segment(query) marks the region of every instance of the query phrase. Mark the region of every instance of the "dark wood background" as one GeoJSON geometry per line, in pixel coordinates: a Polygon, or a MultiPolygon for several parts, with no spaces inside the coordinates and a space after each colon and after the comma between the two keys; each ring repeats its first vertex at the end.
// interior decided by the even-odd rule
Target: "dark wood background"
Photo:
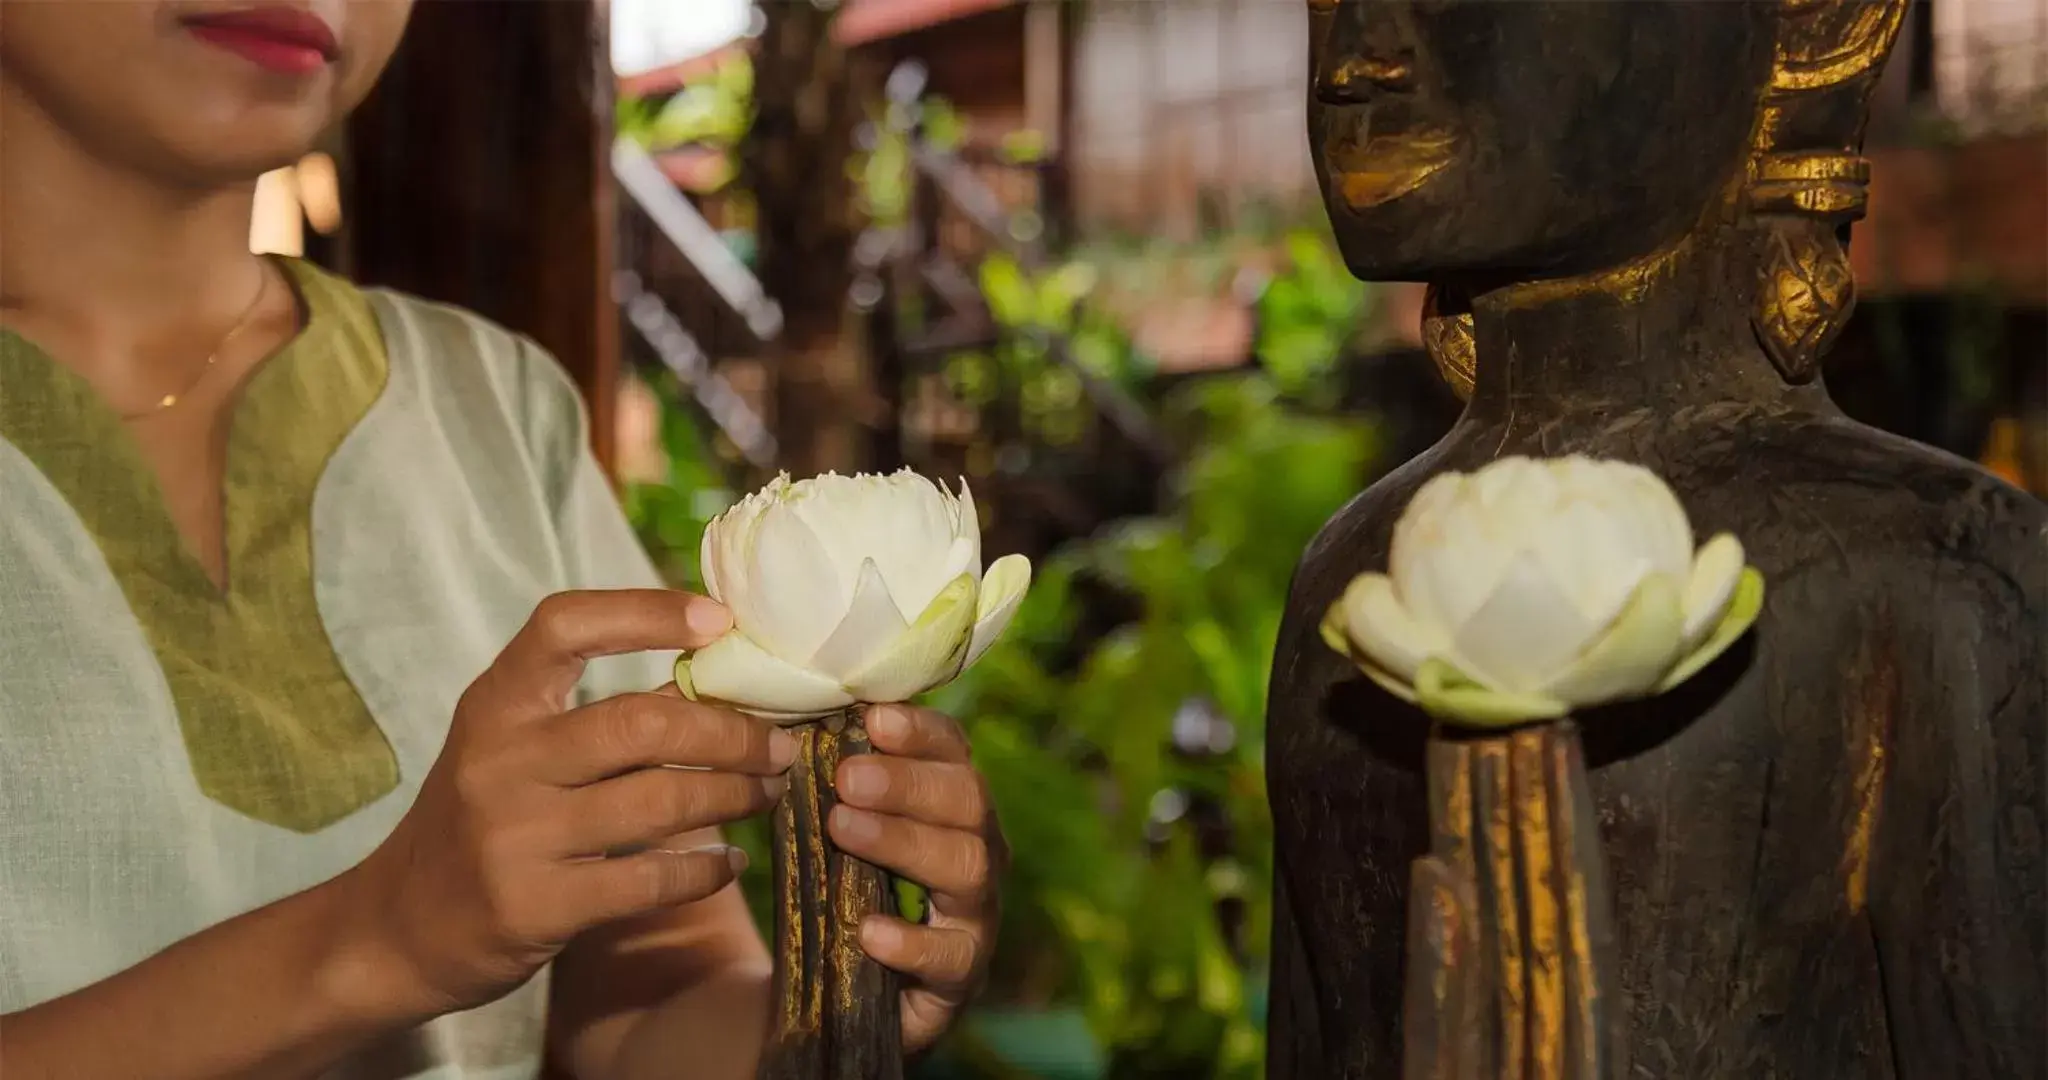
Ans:
{"type": "Polygon", "coordinates": [[[591,407],[595,449],[608,468],[612,460],[611,418],[619,361],[618,323],[611,295],[614,204],[609,169],[614,87],[606,12],[595,0],[443,0],[418,4],[408,35],[378,88],[350,120],[342,149],[349,220],[330,257],[337,269],[365,285],[382,285],[466,307],[539,341],[571,372],[591,407]]]}

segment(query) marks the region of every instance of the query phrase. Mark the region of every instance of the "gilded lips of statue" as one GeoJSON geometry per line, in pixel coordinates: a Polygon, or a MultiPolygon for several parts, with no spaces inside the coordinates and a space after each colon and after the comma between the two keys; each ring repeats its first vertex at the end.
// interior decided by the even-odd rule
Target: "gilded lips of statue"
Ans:
{"type": "Polygon", "coordinates": [[[1335,189],[1347,206],[1361,210],[1386,203],[1415,191],[1452,161],[1457,143],[1455,136],[1446,130],[1372,135],[1360,143],[1342,139],[1331,146],[1330,155],[1335,189]]]}

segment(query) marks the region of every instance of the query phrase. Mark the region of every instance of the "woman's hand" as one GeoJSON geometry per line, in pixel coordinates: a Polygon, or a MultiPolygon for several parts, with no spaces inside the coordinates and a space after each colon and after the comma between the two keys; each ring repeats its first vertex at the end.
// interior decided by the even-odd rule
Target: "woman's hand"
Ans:
{"type": "Polygon", "coordinates": [[[930,919],[926,926],[877,915],[862,927],[861,945],[876,961],[908,976],[901,1007],[906,1052],[922,1051],[938,1038],[979,986],[993,948],[999,912],[998,883],[1008,852],[982,779],[970,763],[968,741],[955,721],[935,711],[903,705],[870,708],[865,723],[872,743],[882,754],[862,755],[842,762],[834,779],[839,801],[828,823],[833,841],[846,851],[925,886],[930,894],[930,919]]]}
{"type": "Polygon", "coordinates": [[[796,751],[794,739],[763,721],[683,700],[675,691],[629,694],[564,712],[588,658],[634,651],[696,648],[712,642],[730,623],[724,608],[701,596],[657,590],[564,593],[547,598],[491,667],[462,696],[443,752],[426,778],[414,806],[383,845],[351,873],[366,939],[377,944],[362,969],[396,973],[375,990],[438,1013],[481,1004],[522,983],[580,932],[598,925],[704,899],[730,883],[745,863],[736,849],[678,838],[771,808],[796,751]]]}

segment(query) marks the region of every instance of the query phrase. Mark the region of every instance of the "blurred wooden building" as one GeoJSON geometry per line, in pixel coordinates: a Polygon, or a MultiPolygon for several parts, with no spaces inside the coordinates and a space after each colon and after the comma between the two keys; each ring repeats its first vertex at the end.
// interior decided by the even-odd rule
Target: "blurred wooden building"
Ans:
{"type": "MultiPolygon", "coordinates": [[[[717,55],[620,80],[611,68],[603,0],[474,0],[461,4],[422,4],[390,73],[330,149],[339,171],[339,226],[304,238],[306,253],[360,279],[470,306],[540,340],[575,373],[605,431],[623,348],[616,271],[632,270],[704,340],[743,340],[745,319],[707,297],[700,265],[654,238],[645,208],[620,196],[611,158],[615,97],[685,82],[718,63],[717,55]]],[[[1144,0],[1083,5],[1052,0],[845,0],[835,32],[883,68],[914,60],[962,120],[961,158],[1007,211],[1036,215],[1045,237],[1194,237],[1280,206],[1311,210],[1315,201],[1303,123],[1305,11],[1293,0],[1144,0]]],[[[1966,450],[1993,418],[1955,414],[2017,400],[2044,414],[2048,311],[2048,9],[2037,0],[1932,0],[1916,5],[1872,116],[1872,206],[1850,245],[1866,307],[1837,357],[1838,389],[1867,416],[1912,436],[1966,450]],[[1925,391],[1856,402],[1858,374],[1904,364],[1925,391]],[[1972,349],[1998,357],[1997,386],[1961,406],[1954,387],[1972,349]]],[[[658,162],[676,189],[704,188],[717,169],[687,151],[658,162]]],[[[745,228],[745,208],[702,198],[694,204],[713,230],[745,228]]],[[[970,258],[974,230],[956,222],[941,231],[970,258]]]]}

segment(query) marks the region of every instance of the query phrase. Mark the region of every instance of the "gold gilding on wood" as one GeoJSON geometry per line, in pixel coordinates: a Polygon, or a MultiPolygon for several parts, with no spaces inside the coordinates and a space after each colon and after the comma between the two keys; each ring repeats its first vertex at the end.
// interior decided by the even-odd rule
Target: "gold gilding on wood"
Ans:
{"type": "Polygon", "coordinates": [[[1865,208],[1870,170],[1869,163],[1859,156],[1828,152],[1800,152],[1767,155],[1755,163],[1753,180],[1748,191],[1749,207],[1759,213],[1798,213],[1831,220],[1849,220],[1861,217],[1865,208]]]}
{"type": "Polygon", "coordinates": [[[1862,109],[1902,24],[1907,0],[1781,0],[1783,7],[1771,74],[1753,134],[1746,196],[1747,208],[1765,222],[1751,322],[1759,341],[1783,377],[1794,384],[1809,381],[1855,307],[1854,282],[1834,226],[1863,217],[1867,199],[1869,164],[1858,154],[1862,109]],[[1824,109],[1844,95],[1855,98],[1855,129],[1829,132],[1823,145],[1795,145],[1802,110],[1824,109]]]}
{"type": "Polygon", "coordinates": [[[1427,755],[1432,840],[1430,853],[1416,862],[1411,880],[1405,1055],[1408,1080],[1620,1080],[1622,1064],[1614,1039],[1618,994],[1601,962],[1612,924],[1605,903],[1602,851],[1594,825],[1586,772],[1574,728],[1568,722],[1476,739],[1431,739],[1427,755]]]}
{"type": "Polygon", "coordinates": [[[1442,287],[1432,284],[1426,289],[1422,317],[1421,334],[1425,351],[1440,375],[1461,400],[1470,400],[1476,381],[1476,343],[1473,317],[1469,310],[1447,310],[1442,287]]]}
{"type": "Polygon", "coordinates": [[[1884,636],[1848,674],[1857,689],[1850,696],[1850,714],[1846,719],[1845,739],[1857,754],[1852,791],[1853,809],[1842,861],[1845,901],[1851,913],[1861,913],[1867,904],[1872,845],[1878,825],[1890,761],[1888,743],[1900,702],[1901,685],[1887,620],[1880,620],[1884,636]]]}
{"type": "Polygon", "coordinates": [[[1893,46],[1907,10],[1906,0],[1781,0],[1784,10],[1770,85],[1776,91],[1806,91],[1836,86],[1858,76],[1876,73],[1893,46]]]}
{"type": "Polygon", "coordinates": [[[1525,945],[1514,848],[1516,806],[1513,799],[1510,771],[1512,764],[1506,739],[1487,739],[1474,752],[1481,795],[1483,836],[1480,889],[1493,898],[1490,913],[1482,902],[1482,916],[1491,915],[1489,926],[1496,945],[1496,985],[1500,1057],[1497,1073],[1499,1080],[1518,1080],[1525,1075],[1526,1017],[1525,945]]]}
{"type": "Polygon", "coordinates": [[[1805,383],[1817,373],[1819,361],[1846,323],[1855,301],[1854,281],[1847,258],[1830,233],[1808,222],[1802,229],[1797,222],[1775,230],[1765,240],[1767,247],[1761,264],[1757,305],[1751,320],[1763,347],[1786,380],[1805,383]]]}
{"type": "Polygon", "coordinates": [[[1545,733],[1539,729],[1517,732],[1512,738],[1514,806],[1522,876],[1521,896],[1528,912],[1527,946],[1530,1072],[1531,1080],[1565,1080],[1565,986],[1566,968],[1560,922],[1562,908],[1551,821],[1551,805],[1544,749],[1545,733]]]}
{"type": "Polygon", "coordinates": [[[864,954],[859,942],[860,926],[870,914],[890,913],[887,873],[837,849],[829,842],[828,825],[836,800],[832,785],[841,761],[870,750],[865,731],[854,714],[789,728],[800,750],[788,774],[788,788],[773,817],[776,890],[773,1032],[758,1077],[762,1080],[901,1080],[900,1023],[894,978],[864,954]]]}
{"type": "MultiPolygon", "coordinates": [[[[1832,96],[1847,94],[1865,102],[1903,22],[1908,0],[1780,0],[1781,12],[1770,75],[1761,95],[1738,209],[1767,222],[1751,325],[1781,375],[1795,383],[1812,379],[1821,358],[1853,311],[1854,289],[1845,255],[1831,229],[1801,228],[1802,223],[1838,224],[1862,218],[1867,202],[1869,165],[1855,150],[1861,138],[1861,108],[1854,110],[1854,129],[1827,132],[1828,145],[1794,146],[1805,111],[1825,108],[1832,96]]],[[[1603,292],[1623,304],[1637,303],[1694,243],[1689,234],[1642,258],[1593,274],[1509,286],[1509,304],[1520,306],[1603,292]]],[[[1469,399],[1475,385],[1478,361],[1470,314],[1424,315],[1423,344],[1436,369],[1461,399],[1469,399]]],[[[1722,227],[1726,213],[1709,212],[1695,231],[1722,227]]]]}
{"type": "Polygon", "coordinates": [[[1548,748],[1547,788],[1559,799],[1554,807],[1555,836],[1564,875],[1564,955],[1569,966],[1570,988],[1566,1018],[1568,1053],[1579,1075],[1595,1077],[1607,1042],[1600,1015],[1610,991],[1597,967],[1593,929],[1592,890],[1595,883],[1589,880],[1589,868],[1599,866],[1599,836],[1582,832],[1591,819],[1581,820],[1573,797],[1575,778],[1584,775],[1583,760],[1567,740],[1555,740],[1548,748]]]}

